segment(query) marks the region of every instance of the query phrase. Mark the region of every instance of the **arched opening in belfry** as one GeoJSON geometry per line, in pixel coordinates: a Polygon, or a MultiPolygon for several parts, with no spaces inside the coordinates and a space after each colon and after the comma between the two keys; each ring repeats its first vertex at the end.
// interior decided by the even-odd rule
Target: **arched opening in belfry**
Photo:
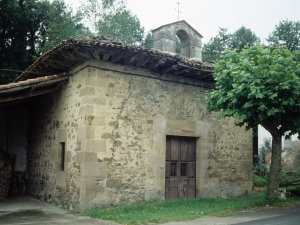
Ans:
{"type": "Polygon", "coordinates": [[[181,51],[181,45],[180,47],[181,43],[180,45],[180,40],[176,34],[176,38],[175,36],[176,40],[175,39],[176,43],[175,42],[176,46],[175,44],[176,48],[175,51],[177,55],[180,55],[181,51]]]}
{"type": "MultiPolygon", "coordinates": [[[[188,34],[185,30],[178,30],[176,33],[176,35],[178,38],[180,42],[180,46],[179,51],[180,55],[184,57],[190,57],[190,47],[189,49],[190,42],[190,38],[188,34]]],[[[177,53],[178,46],[178,42],[176,42],[176,51],[177,53]]]]}

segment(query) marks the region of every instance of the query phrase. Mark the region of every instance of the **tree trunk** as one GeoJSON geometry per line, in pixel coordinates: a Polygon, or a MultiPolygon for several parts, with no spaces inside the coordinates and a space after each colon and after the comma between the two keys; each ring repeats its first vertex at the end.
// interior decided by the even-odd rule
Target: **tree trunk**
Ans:
{"type": "Polygon", "coordinates": [[[280,179],[281,165],[281,160],[282,140],[282,136],[279,132],[277,133],[273,133],[272,136],[272,151],[271,164],[270,168],[269,175],[267,190],[266,196],[267,200],[273,200],[278,198],[278,191],[280,179]]]}

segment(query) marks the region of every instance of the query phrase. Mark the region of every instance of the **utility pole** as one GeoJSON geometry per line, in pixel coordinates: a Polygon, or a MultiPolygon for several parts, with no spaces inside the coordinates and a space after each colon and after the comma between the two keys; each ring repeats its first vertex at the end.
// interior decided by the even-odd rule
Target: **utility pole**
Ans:
{"type": "Polygon", "coordinates": [[[175,7],[175,11],[176,9],[178,13],[178,22],[179,20],[179,14],[181,13],[179,9],[180,2],[178,1],[176,4],[178,5],[177,10],[175,7]]]}

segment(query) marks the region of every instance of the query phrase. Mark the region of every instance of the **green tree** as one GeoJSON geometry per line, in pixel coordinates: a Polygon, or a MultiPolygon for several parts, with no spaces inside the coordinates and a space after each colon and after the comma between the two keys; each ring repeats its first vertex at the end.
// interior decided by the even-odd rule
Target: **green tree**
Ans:
{"type": "Polygon", "coordinates": [[[126,0],[85,0],[81,5],[80,9],[78,10],[84,17],[83,19],[84,23],[88,25],[93,31],[93,32],[97,33],[97,28],[99,20],[103,20],[104,15],[114,14],[118,11],[126,6],[126,0]]]}
{"type": "Polygon", "coordinates": [[[228,34],[228,29],[224,28],[219,28],[218,34],[215,37],[211,38],[207,44],[204,44],[202,53],[204,62],[205,61],[215,61],[219,59],[220,59],[221,55],[224,51],[227,47],[228,48],[231,37],[231,34],[228,34]]]}
{"type": "Polygon", "coordinates": [[[36,42],[38,38],[38,35],[45,25],[44,21],[45,21],[47,17],[46,12],[49,7],[49,3],[47,1],[27,0],[1,0],[0,3],[0,45],[0,84],[10,82],[19,74],[14,70],[23,70],[34,61],[34,58],[36,54],[36,42]]]}
{"type": "Polygon", "coordinates": [[[70,37],[87,36],[91,33],[88,28],[84,26],[81,22],[83,18],[80,12],[75,14],[71,8],[67,7],[63,0],[54,0],[48,9],[47,14],[47,18],[45,21],[45,28],[41,31],[38,42],[38,56],[43,54],[64,40],[70,38],[70,37]]]}
{"type": "Polygon", "coordinates": [[[87,0],[82,6],[80,10],[85,16],[84,21],[88,24],[92,25],[94,31],[98,35],[103,36],[107,38],[116,40],[121,41],[127,44],[136,44],[143,45],[144,39],[144,29],[141,25],[139,19],[128,10],[126,8],[126,0],[87,0]]]}
{"type": "Polygon", "coordinates": [[[249,29],[243,26],[242,27],[233,33],[230,40],[229,46],[232,48],[238,50],[236,51],[240,51],[246,46],[252,46],[260,42],[260,39],[256,36],[254,32],[253,32],[249,29]]]}
{"type": "Polygon", "coordinates": [[[153,48],[153,36],[152,32],[147,32],[145,39],[143,43],[143,46],[146,48],[153,48]]]}
{"type": "Polygon", "coordinates": [[[300,22],[294,22],[286,20],[284,21],[279,22],[279,25],[276,25],[274,31],[268,36],[267,40],[271,46],[272,45],[277,46],[282,45],[286,45],[289,50],[292,51],[299,50],[300,48],[300,22]]]}
{"type": "Polygon", "coordinates": [[[281,163],[282,137],[286,131],[290,131],[290,135],[300,132],[300,51],[293,52],[282,46],[274,48],[257,45],[242,50],[240,53],[235,50],[226,50],[224,55],[215,65],[215,69],[214,78],[216,82],[216,90],[206,94],[205,101],[209,110],[219,112],[221,117],[234,117],[240,122],[236,123],[241,126],[245,124],[247,129],[254,127],[260,124],[272,135],[272,157],[266,197],[269,199],[274,199],[278,197],[277,193],[280,179],[281,163]]]}
{"type": "Polygon", "coordinates": [[[22,71],[32,64],[36,58],[50,49],[63,40],[71,36],[85,35],[88,31],[80,22],[81,18],[79,15],[73,15],[72,10],[67,8],[63,0],[55,0],[51,3],[46,0],[0,0],[0,56],[0,84],[12,82],[19,73],[15,71],[22,71]]]}
{"type": "Polygon", "coordinates": [[[263,144],[260,148],[260,158],[261,158],[263,163],[265,163],[265,156],[270,153],[272,149],[271,142],[271,138],[264,138],[263,140],[263,144]]]}
{"type": "Polygon", "coordinates": [[[115,13],[105,14],[99,20],[97,25],[97,29],[98,35],[104,36],[104,37],[113,39],[121,41],[127,44],[138,44],[142,45],[144,37],[144,29],[145,28],[141,27],[139,19],[135,16],[133,16],[129,10],[123,9],[118,9],[115,13]]]}
{"type": "Polygon", "coordinates": [[[243,26],[240,28],[232,34],[228,34],[228,29],[223,28],[219,28],[218,34],[215,37],[211,38],[207,44],[204,44],[203,51],[203,60],[206,61],[214,61],[219,60],[225,49],[230,48],[237,49],[237,51],[241,51],[245,46],[252,46],[260,42],[260,39],[249,29],[243,26]]]}

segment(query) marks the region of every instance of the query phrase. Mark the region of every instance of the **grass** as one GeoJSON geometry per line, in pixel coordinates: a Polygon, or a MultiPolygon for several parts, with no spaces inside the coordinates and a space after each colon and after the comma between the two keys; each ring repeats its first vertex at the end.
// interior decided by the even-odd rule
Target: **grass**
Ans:
{"type": "Polygon", "coordinates": [[[261,206],[271,205],[278,206],[285,206],[300,205],[300,199],[290,197],[286,200],[279,200],[275,202],[266,202],[264,193],[257,195],[250,195],[239,198],[224,199],[218,198],[197,199],[179,200],[169,201],[147,202],[146,203],[114,207],[100,209],[99,207],[85,210],[83,215],[101,219],[114,221],[118,223],[127,224],[135,224],[158,223],[173,221],[183,221],[198,218],[205,215],[218,216],[225,216],[232,215],[232,212],[239,210],[261,206]]]}

